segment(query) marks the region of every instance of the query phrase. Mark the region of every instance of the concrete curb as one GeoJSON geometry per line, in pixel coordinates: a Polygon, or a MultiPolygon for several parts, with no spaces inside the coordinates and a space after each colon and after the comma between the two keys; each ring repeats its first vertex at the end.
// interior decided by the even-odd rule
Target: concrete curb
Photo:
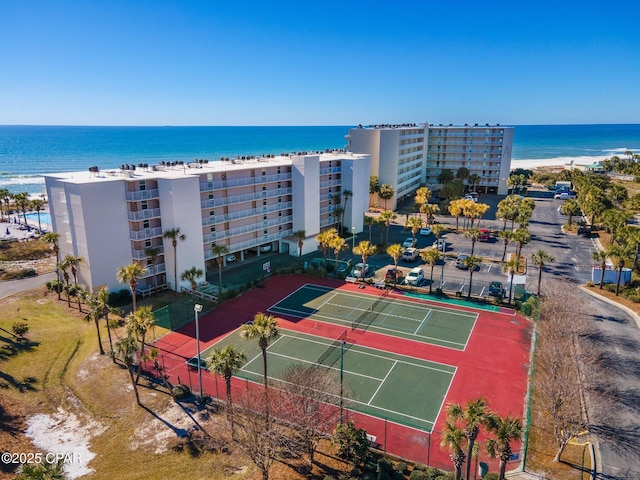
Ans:
{"type": "Polygon", "coordinates": [[[629,308],[610,299],[600,295],[599,294],[588,289],[580,285],[580,289],[593,297],[601,300],[622,310],[628,314],[634,319],[636,325],[640,330],[640,316],[629,308]]]}

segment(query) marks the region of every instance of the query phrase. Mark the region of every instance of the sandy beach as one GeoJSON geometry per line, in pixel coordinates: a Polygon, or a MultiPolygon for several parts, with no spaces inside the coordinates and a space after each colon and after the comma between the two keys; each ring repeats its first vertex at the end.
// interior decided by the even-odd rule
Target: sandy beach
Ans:
{"type": "Polygon", "coordinates": [[[559,157],[548,159],[537,159],[515,160],[511,160],[511,171],[519,168],[528,169],[546,168],[555,169],[578,169],[582,170],[590,165],[601,162],[608,157],[598,156],[583,156],[579,157],[559,157]]]}

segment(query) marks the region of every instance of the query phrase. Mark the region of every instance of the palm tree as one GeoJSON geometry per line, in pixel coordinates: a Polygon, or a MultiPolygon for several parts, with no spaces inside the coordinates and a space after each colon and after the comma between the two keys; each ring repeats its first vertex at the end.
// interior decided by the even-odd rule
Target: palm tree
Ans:
{"type": "Polygon", "coordinates": [[[475,193],[476,190],[476,186],[479,185],[482,179],[479,175],[474,173],[469,176],[467,180],[468,185],[472,188],[475,193]]]}
{"type": "Polygon", "coordinates": [[[151,305],[143,305],[136,311],[128,315],[125,322],[126,328],[130,336],[136,335],[141,345],[140,349],[139,364],[135,379],[135,383],[138,383],[141,371],[142,362],[145,357],[145,342],[146,334],[151,327],[155,324],[155,319],[151,305]]]}
{"type": "MultiPolygon", "coordinates": [[[[60,237],[60,234],[55,232],[47,232],[42,238],[43,242],[50,244],[56,256],[56,266],[60,264],[59,253],[59,248],[58,241],[60,237]]],[[[58,283],[57,294],[58,292],[58,300],[60,300],[61,291],[60,286],[61,281],[59,268],[56,268],[57,279],[58,283]]]]}
{"type": "Polygon", "coordinates": [[[415,244],[416,234],[423,226],[425,224],[423,223],[423,219],[419,217],[412,217],[407,220],[406,225],[408,227],[411,229],[412,237],[415,244]]]}
{"type": "Polygon", "coordinates": [[[44,209],[44,206],[46,202],[42,199],[34,199],[30,200],[30,209],[35,211],[37,212],[38,220],[38,232],[42,232],[40,216],[40,212],[44,209]]]}
{"type": "Polygon", "coordinates": [[[340,205],[336,205],[333,210],[333,215],[335,216],[335,220],[334,224],[337,224],[337,230],[341,232],[343,231],[343,227],[341,222],[344,215],[344,208],[340,205]]]}
{"type": "Polygon", "coordinates": [[[89,293],[86,298],[89,309],[84,318],[88,322],[93,320],[96,326],[99,348],[100,356],[105,354],[102,344],[99,324],[99,320],[103,314],[102,306],[99,302],[96,296],[89,293]]]}
{"type": "Polygon", "coordinates": [[[344,198],[344,203],[342,215],[341,225],[344,225],[344,216],[346,212],[347,208],[348,200],[353,196],[353,192],[347,189],[344,189],[342,193],[342,194],[344,198]]]}
{"type": "Polygon", "coordinates": [[[477,256],[471,255],[465,259],[464,262],[465,267],[468,268],[470,277],[469,281],[469,285],[467,298],[471,297],[472,284],[472,280],[473,274],[476,268],[480,266],[482,259],[477,256]]]}
{"type": "Polygon", "coordinates": [[[242,326],[240,334],[242,339],[257,339],[258,345],[262,352],[263,362],[263,374],[264,386],[265,402],[266,424],[269,424],[268,382],[267,369],[267,350],[269,342],[277,338],[280,334],[280,330],[275,317],[259,312],[253,317],[253,322],[242,326]]]}
{"type": "Polygon", "coordinates": [[[128,284],[132,295],[132,311],[136,312],[136,290],[139,280],[144,277],[147,271],[146,267],[137,262],[134,262],[126,266],[118,268],[116,275],[118,282],[128,284]]]}
{"type": "Polygon", "coordinates": [[[568,216],[568,225],[571,226],[573,217],[579,215],[581,211],[580,207],[577,201],[573,199],[569,199],[563,202],[561,209],[561,213],[568,216]]]}
{"type": "Polygon", "coordinates": [[[68,270],[69,266],[66,262],[65,259],[57,264],[58,271],[62,271],[62,275],[65,283],[65,288],[67,295],[68,308],[69,306],[70,308],[70,297],[69,274],[67,270],[68,270]]]}
{"type": "Polygon", "coordinates": [[[153,268],[153,272],[154,290],[157,291],[157,286],[156,265],[156,261],[159,256],[161,252],[161,247],[146,247],[144,250],[145,255],[150,259],[153,268]]]}
{"type": "MultiPolygon", "coordinates": [[[[480,427],[486,425],[490,416],[485,399],[479,397],[467,403],[464,408],[459,404],[452,404],[447,407],[447,417],[451,422],[463,421],[463,433],[467,440],[467,459],[471,459],[475,441],[480,431],[480,427]]],[[[471,463],[470,460],[467,465],[465,478],[470,479],[471,463]]]]}
{"type": "Polygon", "coordinates": [[[348,248],[348,244],[344,238],[339,236],[335,236],[331,241],[329,246],[333,251],[336,257],[336,261],[335,265],[337,270],[338,265],[339,257],[340,252],[348,248]]]}
{"type": "Polygon", "coordinates": [[[245,353],[239,351],[232,345],[228,345],[221,349],[215,349],[206,360],[206,364],[209,371],[215,374],[219,374],[224,378],[226,387],[227,411],[227,415],[231,425],[232,438],[234,435],[234,427],[232,406],[231,385],[232,376],[239,370],[246,361],[245,353]]]}
{"type": "Polygon", "coordinates": [[[453,463],[455,470],[455,480],[461,480],[462,472],[462,468],[465,458],[465,454],[462,448],[464,444],[465,437],[464,432],[453,423],[447,420],[445,424],[445,428],[441,440],[441,446],[450,450],[450,457],[453,463]]]}
{"type": "Polygon", "coordinates": [[[369,242],[372,242],[372,226],[377,222],[376,218],[371,216],[365,215],[364,219],[364,223],[367,227],[368,225],[369,237],[369,242]]]}
{"type": "Polygon", "coordinates": [[[304,242],[306,238],[306,231],[304,230],[297,230],[293,232],[293,236],[297,238],[298,240],[299,257],[303,256],[302,255],[302,250],[304,242]]]}
{"type": "Polygon", "coordinates": [[[502,267],[502,271],[510,276],[510,283],[508,300],[508,304],[511,304],[512,295],[514,278],[515,274],[518,270],[519,266],[519,261],[515,258],[513,258],[507,262],[503,263],[502,267]]]}
{"type": "Polygon", "coordinates": [[[398,217],[397,216],[394,212],[389,210],[386,210],[380,214],[379,219],[385,227],[386,229],[386,242],[384,243],[388,243],[388,239],[391,221],[398,217]]]}
{"type": "Polygon", "coordinates": [[[503,239],[504,243],[504,248],[502,257],[501,261],[503,261],[504,262],[506,255],[508,245],[512,239],[513,237],[513,232],[509,230],[504,229],[498,233],[498,236],[503,239]]]}
{"type": "Polygon", "coordinates": [[[426,264],[430,265],[431,269],[429,291],[430,295],[432,292],[433,277],[434,267],[442,257],[442,253],[437,249],[433,248],[421,252],[420,255],[423,260],[426,264]]]}
{"type": "Polygon", "coordinates": [[[109,318],[109,314],[111,311],[111,307],[108,302],[109,296],[109,291],[107,287],[102,287],[95,296],[95,300],[101,309],[102,311],[102,316],[104,317],[107,329],[109,342],[110,346],[110,350],[113,351],[113,345],[111,333],[111,328],[109,318]]]}
{"type": "Polygon", "coordinates": [[[116,342],[114,353],[113,351],[114,358],[118,358],[123,361],[129,373],[138,405],[142,405],[139,396],[137,385],[134,374],[133,368],[135,361],[137,349],[137,344],[134,338],[130,334],[116,342]]]}
{"type": "Polygon", "coordinates": [[[198,268],[194,266],[190,269],[184,271],[181,275],[180,279],[184,281],[188,281],[191,285],[192,290],[196,291],[197,284],[196,280],[204,275],[203,270],[198,268]]]}
{"type": "Polygon", "coordinates": [[[495,415],[491,415],[487,423],[487,428],[489,432],[493,434],[494,438],[490,438],[487,442],[486,446],[487,452],[492,459],[497,456],[500,460],[500,467],[499,480],[504,480],[507,462],[510,460],[512,452],[510,443],[521,438],[523,431],[522,423],[520,419],[509,416],[503,418],[495,415]]]}
{"type": "Polygon", "coordinates": [[[177,249],[178,241],[183,241],[186,239],[186,235],[181,233],[180,228],[176,227],[167,230],[163,232],[163,238],[171,241],[174,251],[174,277],[175,279],[174,290],[176,294],[178,291],[178,281],[177,258],[177,249]]]}
{"type": "Polygon", "coordinates": [[[404,249],[401,244],[393,244],[387,247],[387,254],[391,256],[394,262],[395,269],[394,282],[394,288],[397,282],[398,270],[398,262],[403,253],[404,249]]]}
{"type": "Polygon", "coordinates": [[[213,253],[216,257],[216,261],[218,265],[219,275],[219,294],[223,293],[222,292],[222,274],[223,256],[228,254],[229,250],[226,246],[222,245],[213,244],[211,248],[213,253]]]}
{"type": "Polygon", "coordinates": [[[614,256],[618,257],[618,271],[616,289],[615,295],[618,296],[619,292],[622,274],[622,269],[623,271],[625,265],[626,259],[633,255],[636,250],[627,245],[615,245],[609,249],[610,254],[614,256]]]}
{"type": "Polygon", "coordinates": [[[537,296],[540,297],[542,273],[544,266],[548,263],[555,262],[555,257],[547,253],[545,250],[539,249],[530,256],[531,261],[538,269],[538,275],[537,296]]]}
{"type": "MultiPolygon", "coordinates": [[[[0,188],[0,220],[4,220],[5,213],[4,211],[3,202],[8,197],[10,193],[9,193],[8,189],[4,188],[0,188]]],[[[8,201],[7,204],[8,206],[8,201]]]]}
{"type": "Polygon", "coordinates": [[[316,239],[323,251],[324,262],[326,265],[327,259],[327,251],[330,247],[330,245],[333,239],[339,236],[338,232],[335,228],[331,228],[320,232],[316,237],[316,239]]]}
{"type": "Polygon", "coordinates": [[[71,271],[74,279],[74,284],[76,292],[76,295],[78,302],[79,311],[82,312],[81,303],[81,297],[78,293],[77,274],[77,268],[82,261],[83,261],[82,257],[69,254],[70,255],[66,255],[63,261],[71,271]]]}
{"type": "MultiPolygon", "coordinates": [[[[377,249],[376,247],[369,242],[365,240],[360,242],[353,248],[353,253],[357,255],[361,255],[364,266],[367,264],[367,258],[375,254],[377,249]]],[[[365,268],[361,268],[361,279],[364,280],[365,273],[365,268]]]]}
{"type": "Polygon", "coordinates": [[[598,250],[594,252],[593,251],[592,256],[593,260],[600,263],[601,273],[601,277],[599,285],[599,289],[603,289],[605,273],[605,271],[609,254],[609,250],[598,250]]]}
{"type": "Polygon", "coordinates": [[[526,244],[530,242],[532,237],[526,228],[518,228],[513,234],[512,239],[516,244],[516,259],[518,262],[518,267],[519,269],[519,264],[522,248],[526,244]]]}
{"type": "Polygon", "coordinates": [[[471,239],[472,245],[471,254],[473,257],[475,245],[480,236],[480,230],[477,228],[471,228],[467,230],[463,233],[463,237],[471,239]]]}
{"type": "Polygon", "coordinates": [[[29,208],[30,202],[28,193],[24,192],[13,194],[14,203],[18,210],[18,215],[22,210],[24,220],[24,224],[27,225],[26,213],[29,208]]]}
{"type": "Polygon", "coordinates": [[[388,200],[394,197],[395,191],[393,187],[387,184],[382,184],[378,193],[379,197],[384,200],[384,210],[387,210],[386,206],[387,204],[387,200],[388,200]]]}

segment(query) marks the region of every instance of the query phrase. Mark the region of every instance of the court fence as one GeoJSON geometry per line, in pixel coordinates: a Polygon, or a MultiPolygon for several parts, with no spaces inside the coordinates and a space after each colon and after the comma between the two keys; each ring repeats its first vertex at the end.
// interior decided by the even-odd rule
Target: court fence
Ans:
{"type": "MultiPolygon", "coordinates": [[[[453,470],[448,450],[440,446],[442,434],[436,427],[431,432],[400,424],[383,417],[376,417],[354,410],[347,403],[343,409],[343,418],[347,421],[352,421],[357,427],[365,430],[372,448],[407,462],[418,463],[448,471],[453,470]]],[[[200,390],[197,362],[187,365],[187,361],[192,359],[165,351],[159,353],[154,361],[148,361],[143,367],[144,375],[159,384],[164,385],[169,389],[174,385],[181,384],[187,386],[194,395],[208,396],[212,401],[223,408],[226,402],[226,384],[221,376],[212,374],[203,368],[202,385],[200,390]]],[[[498,462],[487,457],[481,439],[478,443],[478,456],[473,458],[474,465],[473,470],[478,473],[478,463],[483,462],[490,465],[491,471],[498,471],[498,462]]],[[[232,393],[237,396],[241,391],[253,388],[261,388],[261,384],[235,377],[232,380],[232,393]]],[[[523,452],[515,449],[507,469],[512,470],[517,467],[523,452]]],[[[326,432],[328,436],[332,433],[326,432]]]]}

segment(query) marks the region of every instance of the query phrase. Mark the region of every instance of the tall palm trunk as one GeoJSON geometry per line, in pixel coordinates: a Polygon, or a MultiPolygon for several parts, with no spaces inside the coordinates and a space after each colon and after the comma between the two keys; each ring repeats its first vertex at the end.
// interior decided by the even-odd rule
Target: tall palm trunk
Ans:
{"type": "Polygon", "coordinates": [[[540,297],[541,288],[542,270],[542,265],[540,265],[539,268],[538,278],[537,291],[537,296],[540,297]]]}
{"type": "Polygon", "coordinates": [[[601,267],[601,277],[599,287],[601,289],[603,289],[605,273],[606,264],[606,260],[602,262],[601,267]]]}
{"type": "Polygon", "coordinates": [[[177,295],[178,291],[178,280],[177,259],[177,240],[172,240],[172,244],[174,251],[174,266],[175,282],[174,287],[175,289],[174,294],[177,295]]]}
{"type": "Polygon", "coordinates": [[[231,375],[226,375],[224,376],[226,388],[227,410],[227,417],[230,423],[231,429],[232,439],[235,435],[235,431],[233,414],[232,407],[231,384],[231,375]]]}
{"type": "Polygon", "coordinates": [[[76,297],[78,302],[79,311],[82,312],[81,301],[81,296],[78,291],[77,278],[77,269],[74,267],[72,267],[72,274],[74,278],[74,285],[76,293],[76,297]]]}
{"type": "Polygon", "coordinates": [[[470,278],[468,292],[467,298],[469,299],[471,298],[472,284],[472,280],[474,268],[470,268],[470,278]]]}
{"type": "Polygon", "coordinates": [[[431,294],[432,292],[433,276],[435,264],[432,264],[431,267],[430,283],[429,288],[429,293],[431,294]]]}
{"type": "Polygon", "coordinates": [[[94,318],[95,325],[96,327],[100,354],[103,355],[105,354],[102,344],[100,331],[99,324],[99,316],[96,315],[94,318]]]}
{"type": "Polygon", "coordinates": [[[141,406],[142,405],[140,399],[138,390],[137,385],[137,383],[134,378],[133,368],[133,364],[127,364],[128,371],[131,379],[136,399],[137,404],[141,406]]]}
{"type": "Polygon", "coordinates": [[[137,373],[136,371],[135,383],[138,384],[142,368],[142,365],[145,354],[145,339],[146,333],[143,332],[141,338],[141,342],[140,357],[139,359],[137,373]]]}
{"type": "Polygon", "coordinates": [[[267,365],[267,345],[262,345],[261,343],[260,347],[262,351],[263,361],[263,372],[264,386],[265,408],[265,422],[268,430],[269,426],[269,407],[268,388],[267,365]]]}
{"type": "MultiPolygon", "coordinates": [[[[104,315],[107,329],[109,342],[110,346],[110,351],[113,352],[113,345],[110,327],[109,322],[108,313],[107,311],[104,315]]],[[[115,357],[111,354],[113,362],[115,363],[115,357]]]]}
{"type": "Polygon", "coordinates": [[[506,260],[505,259],[508,245],[509,242],[508,239],[505,239],[504,242],[504,249],[502,257],[502,261],[506,260]]]}
{"type": "Polygon", "coordinates": [[[618,296],[620,287],[622,270],[624,267],[624,261],[620,259],[619,264],[616,289],[615,295],[618,296]]]}

